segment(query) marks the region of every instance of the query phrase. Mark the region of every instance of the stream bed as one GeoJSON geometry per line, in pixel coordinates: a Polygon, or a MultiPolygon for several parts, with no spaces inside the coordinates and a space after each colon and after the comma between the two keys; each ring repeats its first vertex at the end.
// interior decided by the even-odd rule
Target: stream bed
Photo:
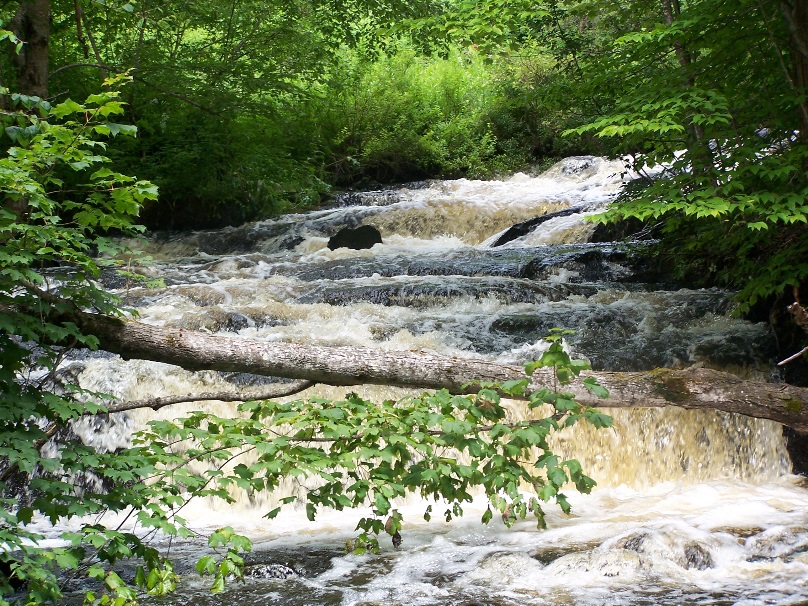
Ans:
{"type": "MultiPolygon", "coordinates": [[[[613,201],[623,184],[622,163],[584,157],[567,159],[540,175],[517,175],[501,181],[443,181],[387,191],[346,194],[335,207],[224,230],[153,236],[145,248],[155,261],[146,270],[166,286],[150,289],[109,281],[146,323],[272,341],[409,350],[421,349],[519,364],[540,356],[543,336],[555,327],[575,330],[567,340],[574,355],[587,358],[595,369],[627,371],[701,365],[732,371],[751,379],[774,380],[775,340],[767,326],[730,317],[731,294],[718,290],[685,290],[643,281],[633,270],[631,246],[588,242],[594,226],[582,219],[613,201]],[[384,241],[366,250],[328,249],[328,240],[338,229],[372,224],[384,241]],[[576,212],[551,219],[505,245],[491,246],[511,225],[571,207],[576,212]]],[[[189,563],[176,596],[143,599],[147,604],[351,606],[412,605],[428,606],[786,604],[808,603],[808,486],[792,473],[780,425],[730,414],[674,409],[613,410],[614,428],[599,431],[583,427],[561,433],[553,444],[559,455],[576,458],[599,485],[590,496],[568,491],[574,512],[568,517],[548,505],[547,531],[523,522],[508,530],[496,517],[487,527],[478,523],[486,505],[473,503],[462,520],[423,522],[425,504],[415,497],[400,506],[406,517],[400,549],[383,540],[381,555],[344,555],[361,512],[324,512],[311,524],[302,511],[284,511],[276,521],[261,517],[274,506],[274,495],[246,495],[234,506],[202,501],[193,503],[182,514],[202,531],[230,524],[254,539],[247,580],[213,596],[191,567],[204,549],[191,542],[171,547],[189,563]]],[[[265,384],[276,379],[242,374],[186,371],[165,365],[95,354],[73,361],[70,372],[82,386],[128,400],[265,384]]],[[[111,431],[85,427],[84,440],[110,448],[127,445],[132,431],[152,418],[173,418],[202,406],[198,403],[120,416],[111,431]]],[[[352,389],[367,398],[394,398],[405,393],[398,389],[366,386],[352,389]]],[[[317,385],[303,394],[340,398],[345,389],[317,385]]],[[[212,401],[203,406],[218,414],[234,414],[235,405],[212,401]]]]}

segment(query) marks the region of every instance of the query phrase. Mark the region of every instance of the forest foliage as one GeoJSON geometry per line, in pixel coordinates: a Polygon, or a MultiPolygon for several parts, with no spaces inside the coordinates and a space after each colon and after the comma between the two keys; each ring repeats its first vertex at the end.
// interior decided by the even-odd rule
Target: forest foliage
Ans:
{"type": "MultiPolygon", "coordinates": [[[[139,222],[162,229],[225,225],[324,202],[336,187],[357,187],[422,178],[497,175],[569,154],[606,153],[626,158],[626,170],[638,173],[607,218],[635,218],[653,224],[660,241],[657,254],[679,274],[738,288],[742,308],[805,283],[807,272],[808,19],[803,3],[786,0],[458,0],[416,2],[203,0],[25,0],[0,6],[5,52],[0,60],[4,152],[0,161],[0,485],[3,501],[0,513],[0,594],[35,604],[58,600],[73,574],[97,580],[100,591],[86,595],[86,603],[130,604],[140,590],[159,595],[175,588],[173,564],[134,532],[85,523],[58,549],[40,549],[33,519],[60,521],[111,511],[133,516],[142,527],[182,536],[191,532],[177,510],[194,495],[230,498],[230,486],[253,490],[275,487],[283,476],[319,476],[321,487],[283,499],[303,501],[311,518],[321,506],[352,507],[370,501],[373,515],[360,521],[358,549],[376,549],[378,534],[400,534],[402,520],[391,501],[414,490],[448,503],[447,518],[459,514],[472,486],[481,486],[492,507],[508,522],[531,515],[542,524],[541,500],[568,509],[561,488],[570,481],[584,493],[593,485],[576,462],[559,460],[548,447],[547,435],[579,420],[607,427],[608,418],[578,405],[564,389],[583,369],[553,341],[540,364],[556,368],[557,388],[528,396],[538,415],[534,421],[508,423],[497,392],[517,392],[523,385],[484,386],[476,396],[429,395],[376,405],[351,395],[342,402],[246,403],[236,420],[199,415],[150,427],[149,439],[125,452],[101,453],[72,440],[55,454],[45,447],[82,415],[103,412],[104,398],[59,382],[57,370],[67,347],[96,345],[93,337],[69,319],[78,308],[113,315],[123,313],[119,301],[96,282],[102,271],[124,271],[134,254],[119,247],[117,236],[140,233],[139,222]],[[113,565],[131,558],[140,563],[135,578],[122,580],[113,565]],[[440,455],[448,447],[467,453],[471,464],[440,455]],[[248,449],[255,462],[222,466],[248,449]],[[283,436],[266,440],[266,426],[290,428],[283,436]],[[518,486],[532,485],[536,497],[525,499],[518,486]],[[201,471],[187,467],[189,459],[210,464],[201,471]]],[[[239,571],[249,542],[225,528],[208,539],[220,556],[202,559],[198,572],[213,575],[213,590],[239,571]]]]}
{"type": "MultiPolygon", "coordinates": [[[[109,150],[115,170],[149,180],[160,188],[160,200],[145,204],[140,218],[151,230],[214,227],[263,218],[292,208],[326,203],[336,189],[369,187],[439,177],[487,178],[540,166],[567,154],[608,154],[622,157],[639,176],[609,217],[635,217],[657,228],[659,261],[680,278],[698,284],[718,283],[739,290],[742,310],[803,282],[808,271],[802,227],[805,223],[805,132],[806,28],[802,3],[785,0],[551,0],[418,2],[306,1],[288,4],[242,0],[183,2],[104,0],[62,1],[34,0],[22,5],[50,7],[51,20],[46,81],[51,100],[88,97],[110,75],[128,73],[131,79],[123,92],[127,123],[137,127],[139,135],[109,150]]],[[[11,91],[19,89],[20,62],[10,46],[0,65],[0,79],[11,91]]],[[[20,4],[12,1],[0,9],[0,20],[14,24],[20,4]]]]}

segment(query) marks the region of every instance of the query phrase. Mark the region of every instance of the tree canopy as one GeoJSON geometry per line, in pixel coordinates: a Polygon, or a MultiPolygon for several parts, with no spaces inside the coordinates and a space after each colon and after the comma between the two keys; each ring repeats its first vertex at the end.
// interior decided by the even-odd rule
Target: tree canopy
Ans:
{"type": "Polygon", "coordinates": [[[659,21],[614,39],[612,56],[593,65],[596,82],[611,85],[615,91],[609,111],[572,132],[589,133],[614,141],[613,153],[628,154],[629,167],[639,172],[643,180],[627,190],[606,218],[632,218],[661,223],[661,254],[675,257],[680,272],[697,273],[740,290],[739,297],[743,310],[769,296],[803,284],[808,276],[808,240],[804,237],[808,211],[806,169],[808,162],[805,134],[808,124],[805,82],[807,32],[801,3],[742,1],[665,2],[660,3],[659,21]]]}

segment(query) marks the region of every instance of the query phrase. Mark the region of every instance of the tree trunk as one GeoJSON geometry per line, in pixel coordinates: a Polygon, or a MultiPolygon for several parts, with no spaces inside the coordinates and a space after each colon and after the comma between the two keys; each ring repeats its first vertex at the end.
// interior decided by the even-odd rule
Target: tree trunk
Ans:
{"type": "Polygon", "coordinates": [[[50,11],[50,0],[27,0],[21,3],[11,23],[11,28],[15,35],[25,43],[17,58],[18,70],[18,80],[17,87],[20,93],[45,99],[48,93],[48,84],[49,64],[48,60],[51,16],[50,11]]]}
{"type": "MultiPolygon", "coordinates": [[[[377,384],[427,389],[446,389],[456,394],[475,391],[473,384],[480,381],[502,381],[524,379],[523,369],[488,361],[444,356],[424,351],[387,351],[356,347],[325,347],[288,343],[277,343],[155,327],[132,321],[78,312],[70,315],[85,333],[98,337],[100,348],[118,354],[127,359],[136,358],[172,364],[191,370],[213,370],[238,372],[305,380],[334,385],[377,384]]],[[[658,407],[709,408],[778,421],[801,433],[808,433],[808,388],[745,381],[731,374],[705,369],[691,368],[682,370],[659,369],[647,372],[623,373],[607,372],[589,373],[612,393],[608,401],[595,398],[579,385],[571,389],[585,405],[616,407],[658,407]]],[[[548,371],[533,374],[531,389],[547,386],[552,378],[548,371]]]]}
{"type": "MultiPolygon", "coordinates": [[[[692,112],[688,112],[688,149],[694,150],[693,159],[699,161],[694,163],[693,171],[704,174],[712,173],[714,166],[711,149],[705,138],[703,126],[692,119],[692,112]]],[[[688,89],[695,88],[695,81],[691,72],[693,59],[687,48],[680,42],[674,42],[673,47],[679,64],[682,77],[682,86],[688,89]]],[[[661,6],[666,23],[670,27],[680,18],[681,8],[678,0],[661,0],[661,6]]]]}
{"type": "Polygon", "coordinates": [[[790,38],[792,82],[797,93],[802,95],[802,101],[799,106],[799,118],[800,140],[808,143],[808,0],[781,0],[781,8],[789,33],[790,38]]]}

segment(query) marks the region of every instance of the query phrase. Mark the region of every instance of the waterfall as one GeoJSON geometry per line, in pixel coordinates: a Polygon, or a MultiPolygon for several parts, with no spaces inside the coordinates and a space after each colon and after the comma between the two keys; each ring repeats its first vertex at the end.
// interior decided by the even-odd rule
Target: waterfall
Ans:
{"type": "MultiPolygon", "coordinates": [[[[423,183],[390,191],[346,195],[332,208],[217,231],[155,235],[146,245],[155,262],[143,271],[166,285],[150,289],[109,281],[145,323],[266,340],[397,349],[422,349],[518,364],[539,356],[541,338],[555,327],[574,329],[568,346],[596,369],[628,371],[699,364],[738,372],[749,378],[768,376],[775,343],[767,327],[727,316],[732,296],[720,290],[672,290],[636,281],[625,246],[587,243],[592,224],[582,219],[611,203],[625,180],[623,163],[587,157],[566,159],[540,175],[522,174],[498,181],[461,180],[423,183]],[[341,227],[371,224],[380,230],[384,242],[366,250],[327,249],[327,239],[341,227]],[[513,224],[569,208],[576,212],[545,221],[524,235],[496,248],[490,244],[513,224]]],[[[496,523],[481,527],[473,505],[465,519],[454,523],[417,523],[423,505],[415,498],[401,506],[411,510],[402,548],[376,557],[343,556],[342,547],[360,516],[353,512],[323,513],[313,525],[292,510],[273,523],[261,518],[273,501],[272,495],[246,497],[233,507],[210,502],[194,503],[189,509],[201,529],[228,522],[245,527],[261,547],[255,560],[265,572],[214,600],[192,582],[177,603],[360,604],[625,604],[784,603],[794,595],[808,601],[808,492],[793,475],[779,424],[725,413],[674,409],[610,410],[616,421],[612,429],[570,428],[555,437],[554,448],[561,456],[577,458],[599,485],[591,496],[572,495],[573,516],[552,512],[544,533],[520,523],[511,531],[496,523]]],[[[219,390],[272,380],[244,374],[187,371],[160,364],[89,353],[71,361],[69,371],[83,387],[125,400],[219,390]]],[[[205,402],[129,413],[108,436],[94,424],[79,430],[86,439],[112,448],[127,444],[128,430],[156,418],[174,418],[202,407],[222,416],[236,414],[232,404],[205,402]]],[[[398,398],[401,389],[365,386],[351,389],[368,399],[398,398]]],[[[346,389],[316,385],[301,396],[341,397],[346,389]]],[[[523,404],[511,402],[513,415],[526,415],[523,404]]]]}

